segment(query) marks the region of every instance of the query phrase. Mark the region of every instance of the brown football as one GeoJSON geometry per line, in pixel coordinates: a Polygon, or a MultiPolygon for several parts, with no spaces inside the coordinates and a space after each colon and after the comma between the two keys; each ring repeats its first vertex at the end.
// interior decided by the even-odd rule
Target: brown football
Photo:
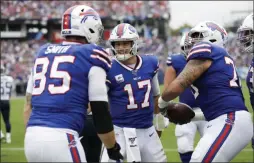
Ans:
{"type": "Polygon", "coordinates": [[[190,106],[187,105],[182,103],[170,103],[167,108],[167,115],[171,123],[172,121],[173,123],[182,125],[183,124],[189,123],[191,120],[195,115],[195,113],[190,106]]]}

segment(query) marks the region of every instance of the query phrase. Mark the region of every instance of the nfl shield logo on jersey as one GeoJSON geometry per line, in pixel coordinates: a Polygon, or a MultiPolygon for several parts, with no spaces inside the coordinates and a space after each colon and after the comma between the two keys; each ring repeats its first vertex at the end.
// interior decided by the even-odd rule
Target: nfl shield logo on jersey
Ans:
{"type": "Polygon", "coordinates": [[[118,74],[120,75],[116,75],[115,78],[117,83],[121,83],[124,82],[124,79],[122,74],[118,74]]]}

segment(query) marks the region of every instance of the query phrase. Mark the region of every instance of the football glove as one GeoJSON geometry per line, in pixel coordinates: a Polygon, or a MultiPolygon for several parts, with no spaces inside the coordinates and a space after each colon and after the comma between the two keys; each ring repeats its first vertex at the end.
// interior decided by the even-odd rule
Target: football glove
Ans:
{"type": "Polygon", "coordinates": [[[169,122],[168,118],[165,117],[160,113],[156,114],[154,114],[153,124],[154,124],[156,130],[158,131],[162,131],[166,128],[168,127],[169,123],[169,122]]]}
{"type": "Polygon", "coordinates": [[[108,155],[111,160],[115,160],[118,161],[123,160],[123,157],[121,153],[120,154],[120,149],[121,149],[120,145],[116,142],[114,146],[115,147],[111,147],[113,148],[107,149],[107,151],[108,155]]]}
{"type": "Polygon", "coordinates": [[[170,102],[171,101],[168,102],[163,100],[161,96],[160,96],[158,100],[158,105],[160,109],[167,107],[170,102]]]}

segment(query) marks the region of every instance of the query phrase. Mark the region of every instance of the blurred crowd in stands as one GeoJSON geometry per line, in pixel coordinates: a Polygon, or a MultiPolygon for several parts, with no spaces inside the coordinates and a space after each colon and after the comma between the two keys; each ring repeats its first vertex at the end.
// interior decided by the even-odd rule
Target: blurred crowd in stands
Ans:
{"type": "Polygon", "coordinates": [[[114,19],[118,19],[121,20],[126,19],[130,20],[139,19],[144,19],[148,17],[153,18],[162,17],[169,18],[169,8],[168,1],[121,1],[117,0],[113,1],[57,1],[48,1],[42,0],[35,1],[20,0],[16,1],[5,1],[1,2],[1,17],[3,18],[16,19],[20,18],[31,19],[41,19],[45,20],[57,18],[61,18],[63,12],[68,8],[74,5],[85,4],[92,7],[99,13],[101,17],[110,17],[114,19]],[[54,10],[51,9],[54,8],[54,10]]]}
{"type": "MultiPolygon", "coordinates": [[[[94,8],[99,13],[101,17],[109,17],[113,19],[133,21],[134,20],[142,20],[148,18],[161,18],[168,19],[170,16],[170,11],[168,1],[118,1],[120,0],[111,1],[44,1],[39,0],[37,1],[17,0],[19,1],[5,1],[1,2],[1,18],[13,20],[18,19],[37,19],[46,20],[55,18],[60,19],[64,11],[71,6],[81,4],[85,4],[94,8]]],[[[7,73],[14,77],[19,82],[26,82],[30,73],[34,57],[39,47],[43,44],[47,42],[47,40],[34,39],[36,40],[23,41],[13,40],[1,40],[1,64],[6,65],[7,73]]],[[[158,55],[160,62],[160,74],[159,76],[161,83],[163,78],[167,56],[181,52],[180,51],[179,44],[181,36],[168,37],[166,41],[157,38],[158,30],[154,29],[151,29],[147,26],[139,29],[144,29],[143,33],[142,42],[140,48],[140,54],[149,54],[158,55]]],[[[237,69],[241,78],[245,78],[249,65],[252,59],[252,56],[243,53],[240,49],[234,33],[229,33],[227,48],[230,54],[235,60],[237,69]]],[[[110,47],[106,42],[102,43],[106,47],[110,47]]],[[[137,29],[139,33],[143,31],[137,29]]]]}
{"type": "MultiPolygon", "coordinates": [[[[1,40],[1,64],[4,64],[6,67],[8,75],[9,74],[19,81],[26,82],[32,66],[34,57],[38,49],[42,44],[46,43],[46,40],[37,41],[33,40],[28,41],[6,40],[1,40]]],[[[166,64],[165,63],[168,55],[176,54],[180,52],[179,43],[181,36],[173,37],[169,37],[167,41],[165,42],[157,38],[147,39],[141,37],[142,43],[139,52],[141,54],[147,54],[158,55],[160,62],[160,70],[163,76],[166,64]]],[[[230,33],[228,39],[227,48],[230,55],[234,58],[237,69],[241,78],[245,78],[248,68],[253,56],[241,52],[240,48],[235,35],[230,33]]],[[[108,44],[104,43],[104,46],[108,47],[108,44]]]]}

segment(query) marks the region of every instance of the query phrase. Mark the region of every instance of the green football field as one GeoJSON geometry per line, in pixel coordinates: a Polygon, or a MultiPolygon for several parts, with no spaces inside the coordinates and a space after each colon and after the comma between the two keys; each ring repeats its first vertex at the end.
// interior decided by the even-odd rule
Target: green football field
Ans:
{"type": "MultiPolygon", "coordinates": [[[[11,102],[11,113],[12,135],[12,143],[10,144],[5,144],[3,141],[1,144],[1,162],[26,162],[26,160],[23,147],[24,147],[24,137],[25,129],[23,121],[23,114],[24,98],[19,98],[21,99],[12,99],[11,102]]],[[[163,133],[161,139],[168,158],[168,162],[180,162],[180,161],[176,148],[176,139],[174,135],[174,131],[175,125],[171,124],[163,133]]],[[[251,143],[234,158],[233,162],[254,162],[253,159],[253,151],[251,147],[251,143]]],[[[245,82],[241,82],[243,83],[243,90],[246,104],[250,112],[251,111],[252,112],[248,94],[248,91],[246,87],[245,82]]],[[[5,129],[3,121],[1,119],[1,128],[4,132],[5,134],[5,129]]],[[[196,143],[197,143],[199,136],[197,133],[196,139],[196,143]]]]}

